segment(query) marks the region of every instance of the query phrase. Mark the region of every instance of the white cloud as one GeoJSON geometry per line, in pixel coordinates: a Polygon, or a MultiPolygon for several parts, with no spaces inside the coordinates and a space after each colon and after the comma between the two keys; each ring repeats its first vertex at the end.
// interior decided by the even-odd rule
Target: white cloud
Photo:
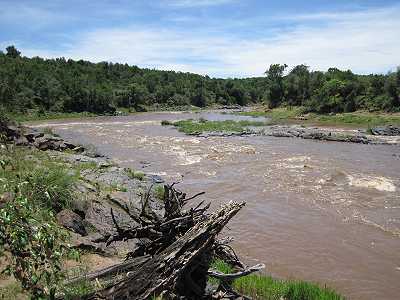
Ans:
{"type": "Polygon", "coordinates": [[[24,55],[62,56],[95,61],[109,61],[133,64],[143,67],[152,67],[162,69],[173,69],[217,76],[260,76],[271,63],[286,63],[293,66],[304,63],[318,70],[325,70],[330,67],[352,70],[359,73],[386,72],[400,64],[399,58],[400,48],[400,7],[393,8],[338,14],[330,14],[329,18],[324,14],[304,16],[292,16],[293,19],[324,19],[323,25],[319,22],[315,23],[301,22],[290,30],[278,32],[267,38],[244,39],[239,36],[229,36],[224,33],[205,30],[203,34],[194,34],[189,30],[146,29],[134,27],[97,30],[77,37],[74,43],[61,53],[44,52],[32,49],[23,49],[24,55]]]}

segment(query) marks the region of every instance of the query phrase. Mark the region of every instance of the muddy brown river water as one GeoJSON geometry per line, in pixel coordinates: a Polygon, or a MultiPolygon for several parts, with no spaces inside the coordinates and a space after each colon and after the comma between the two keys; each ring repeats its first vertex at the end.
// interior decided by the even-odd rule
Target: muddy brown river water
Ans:
{"type": "Polygon", "coordinates": [[[400,299],[400,145],[367,145],[260,136],[199,138],[185,135],[170,127],[160,127],[161,120],[173,120],[202,117],[213,120],[236,118],[249,118],[209,112],[204,113],[146,113],[123,117],[104,117],[65,121],[50,121],[35,126],[50,126],[63,137],[84,144],[92,144],[102,153],[112,158],[120,164],[152,174],[158,174],[167,181],[182,180],[180,188],[189,192],[207,191],[206,197],[216,206],[229,200],[246,201],[247,205],[230,224],[227,234],[236,238],[235,245],[242,258],[249,263],[262,262],[266,264],[266,272],[276,277],[308,280],[331,286],[350,299],[400,299]]]}

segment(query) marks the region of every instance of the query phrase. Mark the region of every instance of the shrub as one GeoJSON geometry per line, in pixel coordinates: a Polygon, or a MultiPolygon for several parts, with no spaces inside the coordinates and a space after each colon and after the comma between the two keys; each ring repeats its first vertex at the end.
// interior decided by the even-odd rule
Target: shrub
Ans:
{"type": "Polygon", "coordinates": [[[48,168],[42,168],[34,170],[25,176],[26,182],[23,188],[23,194],[39,206],[57,211],[59,211],[69,206],[70,202],[72,199],[72,185],[74,180],[73,176],[68,174],[64,169],[55,166],[48,168]]]}
{"type": "Polygon", "coordinates": [[[140,171],[136,171],[129,168],[126,168],[125,171],[126,171],[128,176],[132,179],[137,179],[142,181],[144,179],[145,175],[145,173],[140,171]]]}
{"type": "Polygon", "coordinates": [[[161,123],[162,126],[166,126],[173,125],[173,123],[167,120],[162,120],[161,123]]]}
{"type": "Polygon", "coordinates": [[[4,272],[8,275],[12,275],[21,283],[22,288],[30,292],[33,299],[53,298],[60,282],[63,277],[61,270],[61,266],[62,258],[71,251],[69,247],[65,242],[67,238],[65,231],[59,228],[51,211],[45,210],[37,206],[20,192],[20,184],[15,188],[16,192],[16,198],[8,202],[0,211],[0,255],[4,255],[6,250],[11,253],[10,257],[7,259],[8,263],[4,272]]]}
{"type": "Polygon", "coordinates": [[[154,194],[157,199],[162,200],[164,199],[165,189],[164,191],[164,186],[162,185],[156,185],[154,188],[154,194]]]}

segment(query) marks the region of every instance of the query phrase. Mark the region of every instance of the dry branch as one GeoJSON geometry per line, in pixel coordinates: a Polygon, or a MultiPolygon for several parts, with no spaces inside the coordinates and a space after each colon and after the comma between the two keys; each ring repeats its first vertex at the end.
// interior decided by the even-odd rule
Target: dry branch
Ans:
{"type": "Polygon", "coordinates": [[[230,289],[229,283],[232,279],[255,272],[265,267],[261,264],[247,269],[227,243],[231,240],[216,241],[217,236],[232,217],[243,207],[244,203],[231,202],[223,206],[216,212],[212,214],[207,214],[210,204],[204,205],[204,201],[186,211],[184,207],[188,202],[205,193],[200,193],[188,198],[173,185],[164,185],[164,213],[156,213],[149,207],[151,189],[144,196],[139,210],[131,212],[127,205],[123,208],[131,218],[135,227],[126,229],[119,225],[111,209],[111,216],[117,231],[108,239],[107,244],[130,239],[142,239],[135,249],[128,254],[125,262],[79,277],[71,279],[66,283],[71,284],[83,280],[113,279],[111,284],[95,293],[88,295],[83,299],[147,299],[155,295],[165,294],[170,298],[193,299],[205,299],[205,291],[208,275],[221,279],[221,289],[235,299],[237,294],[230,289]],[[233,274],[223,274],[214,270],[208,270],[213,258],[220,258],[233,266],[237,272],[233,274]]]}

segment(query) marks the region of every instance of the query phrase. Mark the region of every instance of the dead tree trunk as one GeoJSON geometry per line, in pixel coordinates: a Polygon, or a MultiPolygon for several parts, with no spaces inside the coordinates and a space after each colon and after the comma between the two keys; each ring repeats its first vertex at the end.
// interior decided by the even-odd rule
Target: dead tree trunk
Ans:
{"type": "Polygon", "coordinates": [[[146,261],[127,274],[126,277],[114,285],[92,295],[87,299],[147,299],[154,295],[158,295],[164,292],[177,293],[192,299],[202,297],[205,288],[209,261],[213,244],[217,235],[234,215],[242,208],[244,204],[233,203],[229,203],[208,219],[197,224],[183,236],[162,252],[151,259],[146,261]]]}
{"type": "Polygon", "coordinates": [[[231,291],[229,284],[233,279],[259,270],[264,267],[262,264],[248,269],[242,264],[226,241],[216,241],[217,236],[229,221],[246,204],[231,202],[221,207],[219,211],[209,215],[207,211],[210,205],[203,206],[203,202],[188,210],[184,210],[185,203],[204,193],[201,193],[187,199],[185,194],[175,189],[174,185],[166,186],[164,194],[164,215],[153,212],[148,205],[149,201],[151,188],[143,198],[140,212],[131,213],[127,207],[123,208],[139,226],[134,228],[122,229],[116,221],[111,210],[117,233],[109,238],[108,243],[135,238],[147,240],[127,255],[127,261],[87,275],[69,280],[66,284],[72,284],[82,280],[114,279],[110,285],[82,298],[87,299],[148,299],[154,296],[162,294],[171,298],[204,299],[208,276],[215,277],[221,281],[222,294],[225,300],[230,294],[234,299],[238,295],[231,291]],[[217,257],[236,267],[236,274],[222,274],[214,270],[209,270],[211,260],[217,257]]]}

